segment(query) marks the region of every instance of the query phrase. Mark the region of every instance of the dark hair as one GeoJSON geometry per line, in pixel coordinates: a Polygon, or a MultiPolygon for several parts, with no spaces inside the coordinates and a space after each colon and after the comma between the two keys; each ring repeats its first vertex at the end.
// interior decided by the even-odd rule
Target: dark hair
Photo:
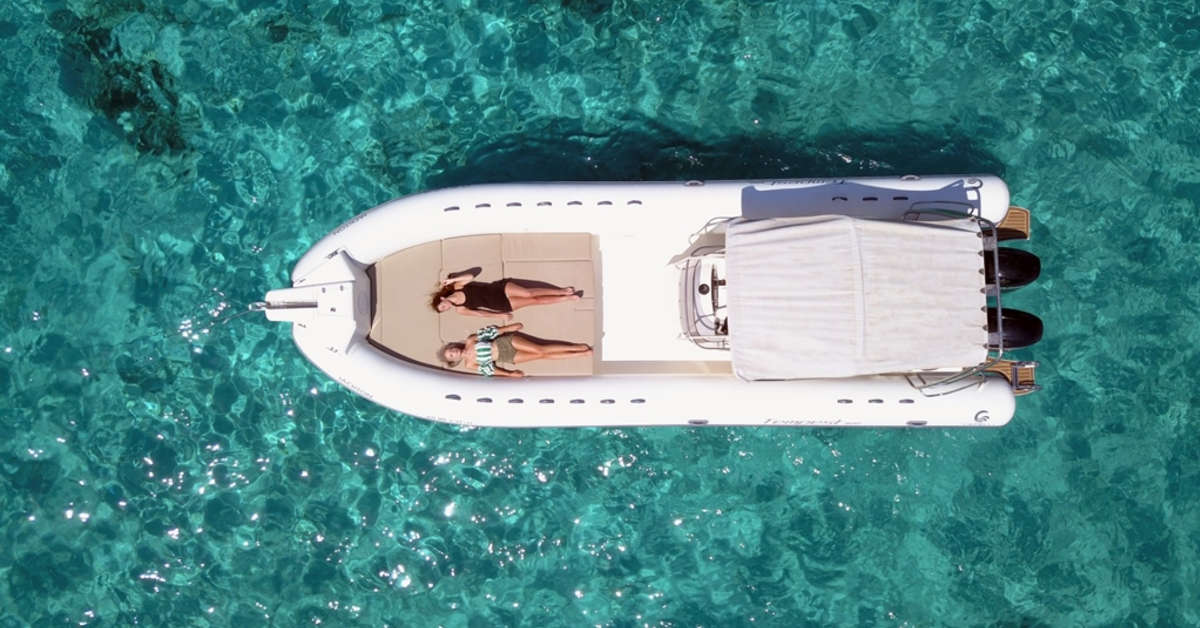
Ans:
{"type": "Polygon", "coordinates": [[[429,302],[430,307],[436,312],[438,312],[437,307],[438,303],[443,299],[445,299],[456,290],[453,284],[441,286],[438,290],[432,293],[429,302]]]}
{"type": "Polygon", "coordinates": [[[438,359],[450,368],[457,367],[461,360],[453,362],[451,362],[446,359],[445,352],[450,348],[456,347],[465,352],[465,343],[461,342],[450,342],[441,347],[438,352],[438,359]]]}

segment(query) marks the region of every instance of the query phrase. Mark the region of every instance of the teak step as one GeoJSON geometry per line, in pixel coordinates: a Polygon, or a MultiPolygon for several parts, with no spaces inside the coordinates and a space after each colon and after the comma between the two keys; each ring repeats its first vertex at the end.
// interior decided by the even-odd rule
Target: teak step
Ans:
{"type": "Polygon", "coordinates": [[[996,225],[998,240],[1030,239],[1031,215],[1030,210],[1010,205],[1003,219],[996,225]]]}
{"type": "Polygon", "coordinates": [[[1034,362],[1007,360],[1002,360],[986,368],[987,371],[997,373],[1005,377],[1011,383],[1015,396],[1022,396],[1041,389],[1036,382],[1036,370],[1038,363],[1034,362]]]}

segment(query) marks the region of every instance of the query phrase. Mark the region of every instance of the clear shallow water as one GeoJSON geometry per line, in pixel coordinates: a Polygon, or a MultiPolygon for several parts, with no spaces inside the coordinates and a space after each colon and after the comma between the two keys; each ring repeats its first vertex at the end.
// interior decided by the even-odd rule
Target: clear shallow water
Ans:
{"type": "Polygon", "coordinates": [[[1194,4],[919,3],[549,2],[76,2],[1,7],[0,236],[0,624],[183,625],[797,625],[1200,625],[1197,392],[1197,200],[1200,196],[1200,18],[1194,4]],[[383,200],[429,187],[517,179],[652,179],[988,171],[1007,177],[1017,202],[1035,210],[1034,250],[1044,259],[1044,278],[1005,301],[1044,318],[1048,337],[1024,356],[1040,359],[1043,393],[1021,400],[1015,421],[1000,431],[811,431],[770,429],[465,431],[388,413],[339,389],[301,359],[284,330],[250,316],[213,326],[285,279],[304,249],[344,219],[383,200]]]}

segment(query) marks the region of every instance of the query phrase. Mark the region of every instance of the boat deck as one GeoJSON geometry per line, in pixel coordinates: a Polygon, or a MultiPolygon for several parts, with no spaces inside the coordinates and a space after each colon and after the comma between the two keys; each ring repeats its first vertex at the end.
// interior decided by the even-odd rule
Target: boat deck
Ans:
{"type": "MultiPolygon", "coordinates": [[[[614,252],[602,257],[604,335],[601,354],[604,362],[730,362],[728,351],[701,348],[684,336],[680,316],[680,269],[673,264],[672,253],[679,255],[687,251],[671,251],[662,245],[660,233],[643,232],[638,234],[614,234],[600,240],[601,250],[614,252]]],[[[681,243],[687,243],[686,233],[679,237],[681,243]]]]}
{"type": "MultiPolygon", "coordinates": [[[[450,273],[474,270],[480,282],[509,277],[531,286],[574,286],[584,296],[580,301],[524,308],[515,313],[514,320],[524,324],[523,333],[541,339],[588,343],[596,349],[594,357],[529,363],[521,367],[528,375],[589,375],[597,373],[730,373],[728,352],[700,348],[682,335],[679,314],[679,271],[662,242],[664,234],[644,231],[639,233],[511,233],[474,235],[429,242],[394,253],[372,266],[374,301],[370,342],[390,353],[433,366],[442,366],[436,354],[446,343],[460,341],[483,326],[500,320],[451,313],[435,314],[427,303],[436,283],[450,273]]],[[[687,235],[681,232],[676,240],[687,243],[687,235]]]]}

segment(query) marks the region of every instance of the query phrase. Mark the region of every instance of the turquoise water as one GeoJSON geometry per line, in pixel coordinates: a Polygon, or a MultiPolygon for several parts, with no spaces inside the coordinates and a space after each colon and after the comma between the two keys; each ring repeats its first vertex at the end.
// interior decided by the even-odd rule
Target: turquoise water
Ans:
{"type": "Polygon", "coordinates": [[[1200,625],[1200,431],[1197,420],[1200,151],[1200,11],[1193,1],[1140,3],[596,1],[63,0],[0,5],[0,246],[0,625],[669,626],[1065,626],[1200,625]],[[1044,259],[1044,277],[1005,300],[1044,318],[1047,338],[1021,356],[1041,360],[1042,393],[1021,400],[1013,423],[997,431],[853,431],[772,429],[464,430],[389,413],[344,391],[302,360],[284,328],[247,316],[216,324],[278,286],[310,243],[353,214],[395,196],[450,184],[527,179],[652,179],[957,172],[992,171],[1008,179],[1016,202],[1034,210],[1033,249],[1044,259]]]}

